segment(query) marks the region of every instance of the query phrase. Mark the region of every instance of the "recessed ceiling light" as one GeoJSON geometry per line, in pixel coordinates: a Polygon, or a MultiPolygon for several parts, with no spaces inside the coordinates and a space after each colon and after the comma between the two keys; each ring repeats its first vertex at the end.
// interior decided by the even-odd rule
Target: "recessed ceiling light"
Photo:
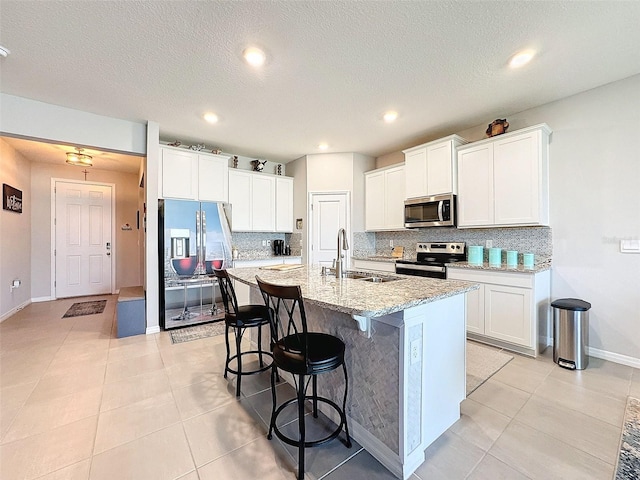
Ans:
{"type": "Polygon", "coordinates": [[[523,66],[530,62],[535,54],[534,50],[524,50],[526,51],[519,52],[513,56],[509,62],[509,66],[512,68],[518,68],[523,66]]]}
{"type": "Polygon", "coordinates": [[[204,120],[210,123],[217,123],[219,119],[217,115],[214,113],[213,113],[210,112],[203,115],[204,120]]]}
{"type": "Polygon", "coordinates": [[[254,47],[248,47],[243,52],[243,56],[246,62],[250,65],[254,67],[260,67],[265,63],[266,57],[265,53],[261,49],[254,47]]]}
{"type": "Polygon", "coordinates": [[[10,50],[5,47],[1,46],[0,47],[0,56],[5,57],[6,57],[10,54],[10,50]]]}
{"type": "Polygon", "coordinates": [[[398,113],[394,111],[387,111],[383,116],[383,118],[386,123],[390,123],[394,122],[397,118],[398,117],[398,113]]]}
{"type": "Polygon", "coordinates": [[[318,149],[321,150],[326,150],[330,147],[329,146],[327,143],[321,143],[318,145],[318,149]]]}

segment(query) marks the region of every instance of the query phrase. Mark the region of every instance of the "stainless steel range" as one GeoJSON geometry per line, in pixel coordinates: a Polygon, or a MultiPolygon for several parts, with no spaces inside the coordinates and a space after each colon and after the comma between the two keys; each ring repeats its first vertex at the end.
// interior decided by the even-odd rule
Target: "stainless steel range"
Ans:
{"type": "Polygon", "coordinates": [[[410,275],[443,279],[446,279],[446,264],[457,262],[466,261],[466,250],[464,242],[440,242],[436,243],[418,243],[416,247],[417,256],[415,261],[403,260],[396,261],[396,273],[410,275]]]}

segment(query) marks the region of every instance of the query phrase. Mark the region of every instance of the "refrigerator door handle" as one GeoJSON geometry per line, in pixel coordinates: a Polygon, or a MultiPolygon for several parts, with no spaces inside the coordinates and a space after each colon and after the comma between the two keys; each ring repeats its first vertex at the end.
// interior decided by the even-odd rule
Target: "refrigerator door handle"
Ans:
{"type": "Polygon", "coordinates": [[[201,253],[201,246],[202,242],[201,233],[201,210],[198,208],[195,213],[196,215],[196,261],[198,266],[202,265],[203,259],[201,253]]]}

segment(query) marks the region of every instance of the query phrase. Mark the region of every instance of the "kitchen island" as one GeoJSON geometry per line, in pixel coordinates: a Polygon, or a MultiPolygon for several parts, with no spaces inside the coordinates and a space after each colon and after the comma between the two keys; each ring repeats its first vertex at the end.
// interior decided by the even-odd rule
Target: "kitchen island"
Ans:
{"type": "MultiPolygon", "coordinates": [[[[355,440],[399,478],[407,479],[424,460],[424,450],[460,417],[460,403],[465,397],[465,293],[478,288],[475,283],[398,275],[386,277],[387,281],[375,283],[365,278],[336,278],[332,276],[321,276],[320,267],[303,266],[286,271],[278,271],[255,268],[240,268],[227,270],[234,280],[251,286],[251,303],[262,303],[255,277],[277,284],[301,286],[310,331],[326,332],[342,339],[346,345],[346,361],[349,372],[349,389],[347,408],[349,427],[355,440]]],[[[345,385],[341,373],[332,372],[320,379],[319,389],[325,397],[340,399],[345,385]]]]}

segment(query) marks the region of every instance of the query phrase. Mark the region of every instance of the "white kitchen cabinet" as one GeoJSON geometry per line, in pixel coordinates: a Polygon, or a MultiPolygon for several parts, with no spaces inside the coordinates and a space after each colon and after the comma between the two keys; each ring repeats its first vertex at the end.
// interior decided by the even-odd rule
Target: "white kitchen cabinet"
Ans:
{"type": "Polygon", "coordinates": [[[161,198],[169,198],[205,201],[228,201],[228,157],[222,155],[206,154],[198,152],[162,146],[160,150],[160,165],[159,186],[161,198]]]}
{"type": "Polygon", "coordinates": [[[458,148],[458,227],[515,226],[549,225],[549,197],[548,152],[550,129],[545,123],[469,145],[458,148]]]}
{"type": "Polygon", "coordinates": [[[369,260],[353,259],[351,261],[351,266],[354,270],[371,271],[376,272],[395,273],[395,262],[381,262],[369,260]]]}
{"type": "Polygon", "coordinates": [[[208,155],[198,154],[198,199],[201,201],[207,201],[228,202],[228,157],[220,155],[208,155]]]}
{"type": "Polygon", "coordinates": [[[197,200],[198,196],[198,159],[196,153],[188,151],[165,148],[161,148],[160,155],[160,194],[162,198],[170,198],[192,200],[197,200]]]}
{"type": "Polygon", "coordinates": [[[252,214],[252,230],[257,231],[272,232],[276,230],[275,215],[276,210],[275,205],[275,189],[276,181],[275,177],[262,174],[254,174],[252,180],[251,196],[252,214]]]}
{"type": "Polygon", "coordinates": [[[381,171],[369,172],[365,173],[365,224],[366,230],[383,230],[385,227],[385,215],[386,197],[385,199],[386,187],[385,174],[381,171]]]}
{"type": "Polygon", "coordinates": [[[276,216],[276,232],[293,232],[293,178],[288,177],[276,176],[276,208],[275,212],[276,216]]]}
{"type": "Polygon", "coordinates": [[[232,209],[232,220],[231,225],[232,231],[252,231],[252,202],[251,198],[252,178],[252,174],[247,171],[232,170],[229,171],[229,199],[232,209]]]}
{"type": "Polygon", "coordinates": [[[404,150],[405,158],[405,190],[406,198],[415,198],[436,195],[446,193],[457,193],[457,173],[456,148],[468,142],[455,134],[447,137],[404,150]]]}
{"type": "Polygon", "coordinates": [[[365,227],[367,231],[394,230],[404,229],[405,174],[403,165],[380,169],[365,173],[365,227]]]}
{"type": "Polygon", "coordinates": [[[232,206],[232,231],[255,231],[272,232],[276,231],[276,176],[231,169],[229,173],[229,201],[232,206]]]}
{"type": "Polygon", "coordinates": [[[467,336],[472,339],[529,355],[536,356],[550,344],[550,270],[534,273],[481,270],[447,267],[447,278],[453,280],[464,280],[480,284],[480,289],[467,293],[467,336]]]}
{"type": "Polygon", "coordinates": [[[488,226],[494,224],[493,208],[494,204],[493,181],[493,144],[489,143],[476,146],[458,152],[458,181],[457,216],[458,227],[471,226],[488,226]]]}

